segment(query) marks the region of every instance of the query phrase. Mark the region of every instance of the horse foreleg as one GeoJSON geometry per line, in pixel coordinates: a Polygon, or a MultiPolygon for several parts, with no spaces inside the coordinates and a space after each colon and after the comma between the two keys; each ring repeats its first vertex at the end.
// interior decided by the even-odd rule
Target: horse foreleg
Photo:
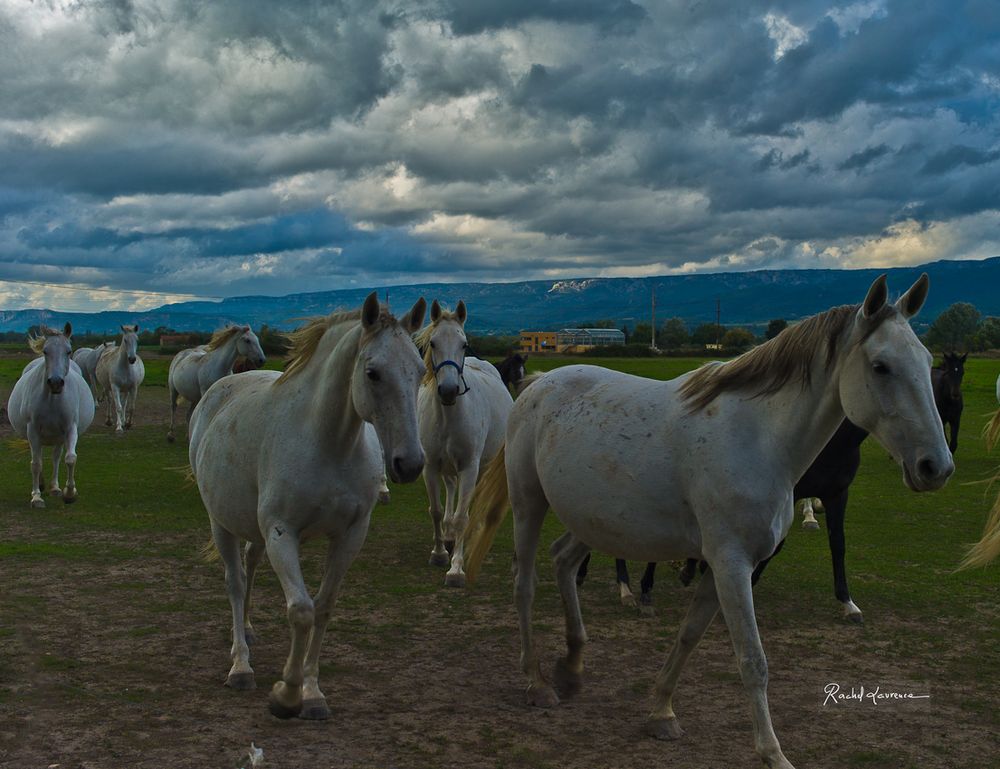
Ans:
{"type": "Polygon", "coordinates": [[[249,662],[249,650],[244,631],[244,605],[246,586],[246,576],[240,554],[239,539],[220,525],[213,521],[211,525],[214,544],[225,566],[225,581],[232,614],[232,643],[231,652],[232,666],[227,676],[226,685],[237,690],[247,690],[255,688],[254,672],[249,662]]]}
{"type": "Polygon", "coordinates": [[[713,574],[709,571],[702,578],[696,587],[694,596],[679,630],[677,638],[656,679],[654,705],[646,724],[647,732],[658,739],[677,739],[684,734],[672,707],[672,699],[680,674],[687,659],[698,644],[717,613],[719,606],[713,574]]]}
{"type": "Polygon", "coordinates": [[[469,508],[478,475],[478,462],[474,462],[459,474],[457,485],[456,500],[456,508],[452,520],[450,528],[454,543],[451,560],[451,566],[445,578],[445,585],[452,587],[464,587],[466,582],[464,570],[464,534],[469,518],[469,508]]]}
{"type": "Polygon", "coordinates": [[[167,436],[167,441],[173,443],[175,440],[174,430],[176,413],[178,402],[178,393],[172,385],[169,385],[170,401],[170,421],[167,436]]]}
{"type": "Polygon", "coordinates": [[[49,494],[52,496],[62,496],[62,490],[59,484],[59,479],[60,465],[64,448],[62,444],[56,444],[52,450],[52,477],[50,483],[49,494]]]}
{"type": "Polygon", "coordinates": [[[656,562],[648,562],[640,583],[641,590],[640,599],[640,608],[644,613],[649,614],[652,612],[652,597],[651,592],[653,587],[655,575],[656,562]]]}
{"type": "Polygon", "coordinates": [[[75,472],[77,460],[77,454],[76,449],[78,438],[78,426],[74,421],[70,427],[65,444],[66,448],[65,460],[67,468],[67,478],[66,485],[63,495],[63,501],[68,504],[74,502],[77,498],[77,491],[75,481],[75,472]]]}
{"type": "Polygon", "coordinates": [[[319,590],[314,598],[315,618],[304,663],[304,677],[300,718],[318,720],[329,718],[330,713],[325,697],[318,686],[319,658],[326,629],[344,576],[363,545],[367,530],[367,520],[362,524],[356,524],[343,539],[330,539],[323,578],[319,590]]]}
{"type": "Polygon", "coordinates": [[[125,412],[125,418],[124,429],[130,429],[133,425],[133,421],[135,405],[137,394],[138,386],[133,384],[126,395],[125,412]]]}
{"type": "Polygon", "coordinates": [[[949,448],[951,453],[954,454],[957,450],[958,443],[957,439],[961,417],[960,413],[954,416],[950,421],[950,431],[949,448]]]}
{"type": "Polygon", "coordinates": [[[246,586],[243,616],[244,636],[248,645],[254,644],[258,639],[251,622],[250,615],[252,603],[251,598],[256,569],[265,551],[265,546],[261,543],[247,542],[244,554],[246,577],[246,586]]]}
{"type": "Polygon", "coordinates": [[[456,508],[458,503],[457,488],[457,478],[452,475],[445,475],[443,478],[445,489],[445,501],[443,523],[443,528],[444,544],[447,551],[450,556],[454,549],[455,542],[454,533],[454,520],[456,508]]]}
{"type": "Polygon", "coordinates": [[[843,615],[846,619],[859,624],[863,622],[863,616],[859,607],[851,600],[847,582],[845,563],[846,543],[845,539],[844,524],[848,494],[846,488],[842,493],[825,501],[827,516],[826,523],[833,570],[835,594],[843,607],[843,615]]]}
{"type": "Polygon", "coordinates": [[[304,677],[303,667],[307,645],[315,623],[315,611],[314,604],[305,587],[299,560],[300,551],[297,533],[280,524],[274,524],[267,533],[266,548],[268,558],[281,585],[286,600],[287,616],[291,631],[291,644],[281,679],[275,683],[269,696],[269,710],[275,717],[290,718],[298,715],[302,707],[302,688],[304,677]]]}
{"type": "Polygon", "coordinates": [[[743,685],[749,699],[756,751],[766,766],[772,769],[794,769],[783,754],[773,728],[767,701],[768,666],[762,646],[754,612],[751,581],[752,566],[728,555],[709,562],[715,575],[716,594],[728,627],[743,685]]]}
{"type": "Polygon", "coordinates": [[[619,590],[619,595],[622,605],[631,608],[636,608],[636,601],[630,587],[630,581],[627,566],[627,562],[623,559],[616,559],[615,563],[616,567],[616,579],[619,590]]]}
{"type": "Polygon", "coordinates": [[[582,684],[583,662],[583,651],[587,638],[580,608],[575,577],[582,562],[590,551],[589,547],[567,532],[553,543],[550,550],[553,560],[556,577],[565,612],[567,655],[557,661],[554,672],[554,682],[560,695],[567,699],[578,694],[582,684]]]}
{"type": "Polygon", "coordinates": [[[33,423],[28,423],[27,436],[31,452],[31,465],[32,476],[31,499],[30,504],[32,508],[40,509],[46,506],[41,492],[42,478],[43,449],[40,437],[35,429],[33,423]]]}
{"type": "Polygon", "coordinates": [[[433,523],[434,533],[434,543],[429,561],[430,566],[445,567],[449,566],[449,556],[444,544],[442,529],[443,512],[441,507],[440,492],[440,476],[436,469],[427,464],[424,469],[423,476],[429,504],[428,511],[433,523]]]}
{"type": "Polygon", "coordinates": [[[111,391],[115,416],[116,434],[122,435],[124,432],[124,405],[122,401],[121,389],[116,386],[112,386],[111,391]]]}

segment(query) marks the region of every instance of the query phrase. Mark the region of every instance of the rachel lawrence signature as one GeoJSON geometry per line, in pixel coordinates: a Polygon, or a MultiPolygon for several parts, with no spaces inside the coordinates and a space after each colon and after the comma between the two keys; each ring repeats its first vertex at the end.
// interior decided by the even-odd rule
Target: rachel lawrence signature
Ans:
{"type": "Polygon", "coordinates": [[[842,691],[840,684],[836,683],[829,683],[824,687],[825,699],[822,706],[844,704],[850,702],[867,702],[874,705],[887,701],[895,701],[925,699],[930,698],[930,694],[915,694],[911,692],[882,691],[881,687],[877,686],[873,689],[868,689],[864,686],[856,687],[852,686],[850,691],[842,691]]]}

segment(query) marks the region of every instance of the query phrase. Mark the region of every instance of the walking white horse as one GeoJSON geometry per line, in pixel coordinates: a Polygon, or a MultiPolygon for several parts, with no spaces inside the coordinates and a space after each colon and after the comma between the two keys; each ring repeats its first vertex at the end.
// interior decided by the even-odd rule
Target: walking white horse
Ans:
{"type": "Polygon", "coordinates": [[[191,414],[200,399],[214,382],[232,372],[233,366],[238,356],[244,356],[256,369],[264,365],[265,357],[257,337],[248,325],[234,325],[215,332],[208,344],[179,351],[171,361],[168,374],[168,385],[170,396],[171,415],[167,438],[169,442],[174,442],[174,427],[178,398],[182,397],[190,403],[187,418],[189,431],[191,414]]]}
{"type": "Polygon", "coordinates": [[[550,506],[569,530],[551,548],[566,616],[567,655],[556,665],[555,684],[566,697],[581,686],[585,633],[574,579],[579,565],[591,547],[616,556],[645,561],[699,558],[709,564],[658,679],[647,731],[659,739],[675,739],[682,734],[671,701],[684,663],[721,607],[750,704],[756,752],[771,769],[792,769],[773,731],[766,697],[767,667],[754,614],[750,577],[757,563],[771,555],[794,521],[793,488],[846,416],[873,434],[902,466],[905,486],[918,491],[940,488],[955,469],[933,400],[929,367],[931,357],[907,323],[926,299],[928,280],[925,274],[894,305],[887,302],[885,275],[874,282],[861,306],[834,308],[789,328],[770,341],[732,361],[710,364],[672,381],[658,382],[585,365],[556,369],[529,385],[516,400],[508,424],[505,448],[485,472],[474,502],[465,567],[472,580],[510,503],[513,510],[516,560],[515,594],[522,644],[521,666],[528,679],[527,702],[551,708],[560,698],[541,672],[532,637],[533,567],[543,520],[550,506]]]}
{"type": "Polygon", "coordinates": [[[450,567],[444,583],[455,588],[465,586],[463,536],[468,518],[469,504],[480,473],[503,445],[505,428],[513,400],[498,371],[492,364],[466,355],[468,346],[464,328],[468,313],[464,302],[460,300],[454,312],[442,309],[436,299],[431,306],[431,323],[417,335],[417,344],[424,352],[425,373],[418,399],[418,418],[421,441],[426,457],[423,476],[429,500],[429,510],[434,526],[434,545],[430,559],[431,566],[448,566],[451,551],[450,567]],[[447,493],[444,511],[441,506],[441,480],[447,493]]]}
{"type": "Polygon", "coordinates": [[[62,332],[43,327],[41,336],[28,339],[31,350],[42,355],[27,365],[12,391],[8,403],[8,416],[16,434],[28,440],[30,446],[32,478],[31,508],[45,508],[41,490],[42,446],[53,446],[53,467],[50,494],[70,503],[76,500],[75,468],[77,459],[76,446],[79,437],[91,424],[95,410],[94,399],[78,365],[70,359],[72,326],[68,322],[62,332]],[[67,483],[64,491],[59,487],[59,466],[64,449],[67,469],[67,483]]]}
{"type": "Polygon", "coordinates": [[[255,687],[246,636],[252,629],[248,615],[254,570],[265,550],[286,598],[292,645],[281,677],[268,698],[271,712],[278,717],[327,718],[330,713],[318,684],[319,656],[327,623],[343,577],[362,546],[385,469],[395,482],[414,482],[425,462],[417,431],[416,403],[422,365],[411,336],[422,325],[426,304],[421,298],[399,322],[379,306],[375,291],[368,296],[360,312],[336,313],[313,321],[293,334],[290,362],[284,373],[260,370],[220,379],[210,388],[193,412],[189,457],[210,520],[214,543],[225,564],[227,590],[232,609],[232,665],[226,684],[238,690],[255,687]],[[306,591],[299,561],[300,541],[324,535],[329,544],[321,585],[314,599],[306,591]],[[240,540],[248,541],[245,569],[240,556],[240,540]]]}
{"type": "Polygon", "coordinates": [[[105,348],[96,365],[96,379],[103,398],[107,398],[107,414],[106,425],[115,424],[117,434],[122,435],[125,429],[131,428],[138,389],[144,378],[144,363],[138,355],[138,325],[121,325],[122,337],[119,345],[105,348]]]}
{"type": "Polygon", "coordinates": [[[73,351],[71,356],[73,361],[77,363],[85,380],[90,388],[96,403],[98,396],[96,378],[96,367],[102,353],[109,347],[114,347],[114,342],[105,342],[94,348],[81,347],[73,351]]]}

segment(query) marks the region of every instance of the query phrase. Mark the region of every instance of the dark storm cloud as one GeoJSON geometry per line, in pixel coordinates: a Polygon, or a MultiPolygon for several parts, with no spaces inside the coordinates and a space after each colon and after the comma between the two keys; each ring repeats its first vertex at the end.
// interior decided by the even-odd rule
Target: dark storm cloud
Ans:
{"type": "Polygon", "coordinates": [[[176,291],[268,293],[367,283],[685,269],[847,264],[990,255],[1000,244],[997,180],[1000,26],[993,4],[866,0],[851,2],[749,0],[745,3],[534,0],[272,3],[112,0],[53,3],[7,3],[0,10],[0,279],[61,279],[118,287],[141,282],[176,291]]]}

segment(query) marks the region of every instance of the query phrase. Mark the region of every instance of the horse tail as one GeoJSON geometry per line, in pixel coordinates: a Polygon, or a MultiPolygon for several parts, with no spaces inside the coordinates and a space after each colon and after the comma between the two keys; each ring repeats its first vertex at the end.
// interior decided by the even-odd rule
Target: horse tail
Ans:
{"type": "Polygon", "coordinates": [[[990,420],[984,428],[983,433],[985,437],[988,449],[992,449],[997,443],[1000,438],[1000,408],[992,416],[990,420]]]}
{"type": "Polygon", "coordinates": [[[200,554],[204,563],[213,563],[220,560],[221,556],[216,547],[213,539],[209,539],[200,549],[200,554]]]}
{"type": "Polygon", "coordinates": [[[469,521],[465,533],[465,561],[464,566],[469,585],[476,580],[481,565],[491,547],[498,529],[506,516],[509,506],[509,495],[507,483],[505,456],[505,444],[489,464],[477,483],[470,505],[469,521]]]}
{"type": "Polygon", "coordinates": [[[986,565],[1000,556],[1000,493],[989,515],[981,540],[970,548],[960,565],[958,571],[986,565]]]}

